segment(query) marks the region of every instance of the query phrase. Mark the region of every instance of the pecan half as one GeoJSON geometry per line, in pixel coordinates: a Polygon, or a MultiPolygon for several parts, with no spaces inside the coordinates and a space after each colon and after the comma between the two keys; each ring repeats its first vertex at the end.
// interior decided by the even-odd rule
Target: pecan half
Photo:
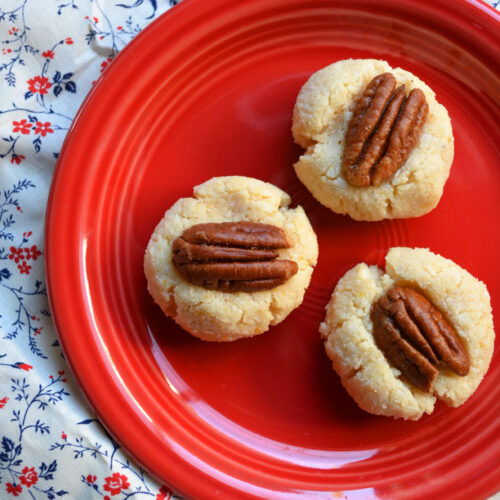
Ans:
{"type": "Polygon", "coordinates": [[[434,380],[439,372],[439,364],[442,363],[459,375],[464,376],[468,374],[470,367],[470,361],[466,350],[454,329],[438,310],[423,295],[411,288],[405,287],[394,287],[388,291],[386,296],[381,297],[374,305],[372,309],[373,333],[376,344],[382,351],[390,363],[401,371],[408,381],[425,392],[431,392],[434,380]]]}
{"type": "Polygon", "coordinates": [[[290,243],[284,231],[276,226],[251,222],[241,221],[228,223],[209,223],[192,226],[173,242],[172,247],[173,254],[172,259],[174,266],[187,281],[206,288],[223,291],[238,291],[249,292],[272,289],[282,284],[299,271],[297,263],[289,260],[278,260],[278,249],[290,248],[290,243]]]}
{"type": "Polygon", "coordinates": [[[428,106],[424,93],[419,89],[412,89],[407,97],[404,84],[396,88],[396,79],[391,73],[384,73],[371,80],[356,103],[346,136],[342,167],[345,177],[351,185],[366,187],[372,185],[377,186],[393,175],[406,161],[411,151],[416,145],[428,113],[428,106]]]}

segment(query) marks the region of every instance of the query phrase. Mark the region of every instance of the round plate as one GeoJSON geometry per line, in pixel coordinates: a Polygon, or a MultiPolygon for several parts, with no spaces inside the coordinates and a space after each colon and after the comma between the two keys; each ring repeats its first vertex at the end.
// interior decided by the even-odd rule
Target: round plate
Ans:
{"type": "Polygon", "coordinates": [[[326,356],[317,330],[337,278],[361,261],[382,264],[387,249],[395,245],[427,247],[461,265],[488,285],[495,311],[500,311],[500,278],[497,270],[500,203],[499,133],[500,73],[500,26],[498,14],[481,2],[437,0],[321,0],[255,0],[247,3],[228,0],[187,0],[151,25],[116,60],[84,103],[65,143],[55,174],[47,221],[47,275],[54,318],[68,360],[87,397],[108,429],[140,463],[183,495],[194,498],[393,498],[482,498],[500,488],[500,381],[498,348],[489,371],[476,393],[458,410],[438,404],[434,413],[414,423],[373,416],[360,410],[343,389],[326,356]],[[258,337],[225,344],[197,341],[164,316],[148,294],[141,261],[150,235],[166,209],[210,177],[235,174],[257,177],[281,187],[305,209],[319,238],[320,258],[302,305],[278,326],[258,337]],[[380,58],[411,71],[428,83],[451,114],[455,138],[455,160],[440,204],[431,214],[415,219],[364,223],[331,213],[316,202],[296,178],[292,166],[302,151],[293,144],[290,129],[292,112],[297,93],[310,74],[332,62],[347,58],[380,58]]]}

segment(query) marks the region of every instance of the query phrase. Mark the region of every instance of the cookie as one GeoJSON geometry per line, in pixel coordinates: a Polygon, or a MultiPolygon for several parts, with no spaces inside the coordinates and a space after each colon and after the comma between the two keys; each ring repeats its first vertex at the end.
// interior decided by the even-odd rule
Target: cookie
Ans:
{"type": "Polygon", "coordinates": [[[231,176],[214,178],[194,188],[193,197],[180,199],[168,210],[153,232],[145,253],[144,266],[149,292],[166,315],[171,317],[183,328],[195,336],[207,341],[229,341],[260,334],[284,320],[290,312],[300,305],[317,260],[318,248],[316,236],[302,207],[290,208],[290,197],[280,189],[270,184],[248,177],[231,176]],[[253,237],[251,245],[239,245],[240,238],[253,237]],[[208,250],[209,258],[204,258],[208,250]]]}
{"type": "Polygon", "coordinates": [[[292,130],[295,141],[306,150],[294,166],[297,176],[319,202],[338,214],[347,214],[356,220],[374,221],[384,219],[416,217],[429,212],[438,204],[450,171],[454,153],[454,142],[450,119],[445,108],[437,102],[433,91],[416,76],[400,68],[393,68],[385,61],[372,59],[362,60],[349,59],[337,62],[314,73],[300,90],[294,110],[292,130]],[[398,115],[397,98],[402,101],[403,111],[398,115]],[[367,117],[367,103],[371,103],[373,109],[367,117]],[[378,105],[378,123],[373,120],[378,105]],[[370,167],[372,174],[372,185],[367,172],[370,167]],[[364,116],[368,123],[361,122],[364,116]]]}
{"type": "MultiPolygon", "coordinates": [[[[424,249],[399,247],[390,249],[386,257],[386,271],[361,263],[350,270],[338,281],[328,306],[325,320],[320,327],[320,332],[325,341],[325,349],[345,388],[361,408],[373,414],[416,420],[426,413],[432,413],[437,397],[453,408],[461,405],[474,393],[488,369],[493,352],[494,334],[490,299],[486,286],[452,261],[424,249]],[[377,337],[377,305],[402,289],[411,290],[419,294],[433,306],[454,331],[470,364],[459,374],[438,353],[439,363],[432,363],[437,372],[429,376],[426,381],[432,380],[429,391],[423,390],[410,381],[412,377],[405,367],[397,367],[377,337]]],[[[400,351],[405,342],[416,345],[401,326],[405,319],[394,316],[384,318],[392,329],[395,325],[404,340],[398,339],[397,347],[400,351]]],[[[423,308],[416,312],[412,310],[411,300],[406,299],[405,306],[411,319],[428,338],[417,313],[422,312],[423,308]]],[[[423,349],[418,346],[419,356],[428,357],[423,349]]],[[[436,346],[433,340],[430,347],[437,353],[436,346]]]]}

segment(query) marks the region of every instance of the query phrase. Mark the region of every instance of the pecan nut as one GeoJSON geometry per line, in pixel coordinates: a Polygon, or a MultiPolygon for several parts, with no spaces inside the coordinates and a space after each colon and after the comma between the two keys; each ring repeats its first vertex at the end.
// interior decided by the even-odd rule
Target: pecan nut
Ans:
{"type": "Polygon", "coordinates": [[[197,224],[188,229],[172,243],[172,261],[179,273],[189,282],[209,289],[234,292],[236,291],[249,292],[272,289],[284,283],[298,271],[298,263],[288,260],[277,260],[279,255],[278,250],[290,248],[290,243],[284,231],[276,226],[252,222],[240,221],[241,222],[197,224]]]}
{"type": "Polygon", "coordinates": [[[391,73],[384,73],[371,80],[356,103],[346,134],[344,155],[342,159],[342,168],[345,176],[349,183],[355,186],[366,187],[370,185],[378,186],[396,172],[405,162],[418,140],[428,113],[428,106],[424,93],[419,89],[412,89],[407,97],[404,84],[396,88],[396,79],[391,73]]]}
{"type": "Polygon", "coordinates": [[[420,293],[409,287],[394,287],[388,291],[386,296],[381,297],[374,305],[372,309],[373,335],[376,343],[390,363],[401,371],[404,377],[411,383],[425,392],[431,392],[434,380],[439,372],[439,363],[443,364],[459,375],[464,376],[468,374],[470,367],[470,361],[466,350],[454,329],[437,308],[420,293]]]}

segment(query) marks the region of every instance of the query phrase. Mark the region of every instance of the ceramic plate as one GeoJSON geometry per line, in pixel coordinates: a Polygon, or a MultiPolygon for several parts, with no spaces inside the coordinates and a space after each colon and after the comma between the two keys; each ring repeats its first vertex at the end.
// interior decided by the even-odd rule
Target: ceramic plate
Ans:
{"type": "Polygon", "coordinates": [[[437,0],[307,0],[186,0],[151,25],[121,53],[85,101],[67,137],[54,177],[47,219],[47,276],[54,319],[68,360],[88,400],[109,430],[130,453],[158,478],[189,498],[379,498],[402,499],[436,498],[481,499],[500,489],[500,381],[498,345],[488,374],[475,394],[457,410],[438,404],[434,413],[414,423],[373,416],[361,411],[343,389],[326,356],[318,332],[327,301],[339,277],[358,262],[382,265],[386,251],[393,246],[426,247],[458,263],[488,285],[496,315],[500,313],[500,277],[498,271],[500,193],[500,24],[498,14],[481,2],[437,0]],[[190,336],[164,316],[148,294],[142,265],[144,250],[155,225],[177,198],[191,196],[193,187],[216,175],[247,175],[273,183],[289,193],[305,209],[319,238],[319,261],[303,303],[288,319],[262,336],[226,344],[205,343],[190,336]],[[314,71],[344,58],[381,58],[412,72],[427,82],[450,112],[455,138],[455,160],[439,206],[428,215],[414,219],[365,223],[338,216],[318,204],[296,178],[292,166],[301,153],[290,133],[292,111],[299,88],[314,71]]]}

